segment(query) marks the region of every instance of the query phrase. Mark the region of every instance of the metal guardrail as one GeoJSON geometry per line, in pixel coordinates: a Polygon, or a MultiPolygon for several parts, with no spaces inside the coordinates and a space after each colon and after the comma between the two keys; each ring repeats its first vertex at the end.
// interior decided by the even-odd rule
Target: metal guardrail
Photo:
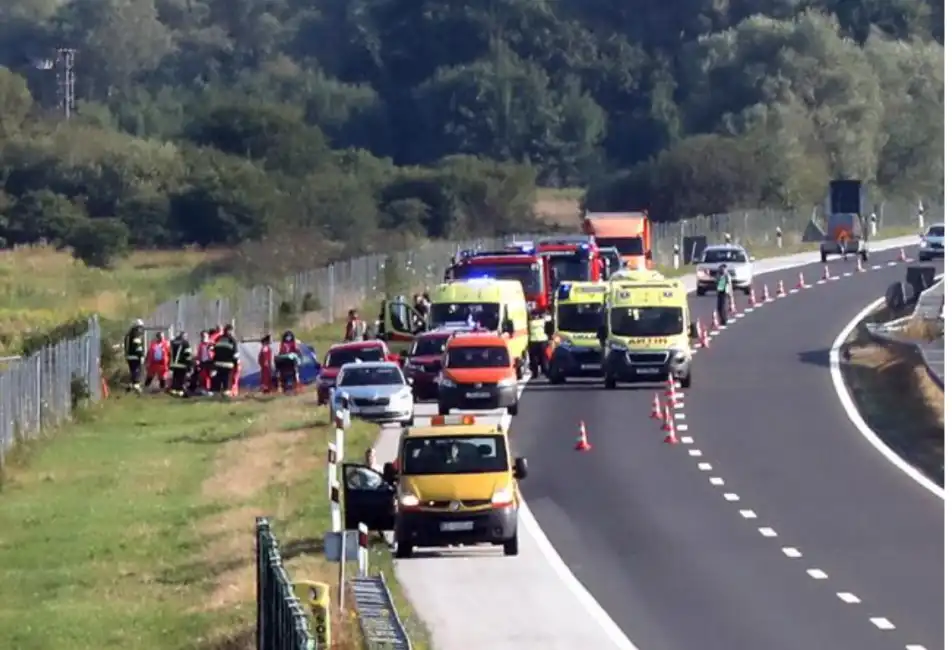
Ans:
{"type": "MultiPolygon", "coordinates": [[[[149,326],[163,328],[173,327],[193,334],[221,323],[234,322],[240,336],[254,338],[274,330],[280,319],[282,303],[296,314],[307,312],[308,326],[338,321],[349,309],[358,307],[389,289],[395,280],[405,287],[433,286],[442,281],[442,273],[450,257],[460,248],[497,246],[515,237],[527,238],[533,235],[524,235],[459,242],[429,242],[413,250],[365,256],[335,263],[322,268],[292,275],[271,286],[264,285],[238,291],[234,295],[214,297],[198,294],[182,295],[161,305],[146,321],[149,326]]],[[[752,210],[690,218],[678,222],[653,224],[655,263],[668,266],[673,265],[676,249],[686,236],[706,236],[710,242],[721,241],[729,234],[734,242],[757,248],[788,249],[821,232],[820,220],[821,208],[811,208],[799,210],[752,210]]],[[[878,228],[919,227],[918,202],[888,202],[876,206],[878,228]]],[[[938,214],[942,207],[936,206],[933,210],[938,214]]]]}
{"type": "Polygon", "coordinates": [[[928,373],[935,383],[944,391],[944,374],[945,362],[944,339],[944,297],[945,277],[939,276],[934,284],[920,294],[912,314],[886,323],[864,323],[864,328],[872,339],[881,345],[901,348],[914,351],[922,361],[928,373]],[[902,329],[913,320],[943,323],[943,335],[934,341],[915,341],[896,336],[891,333],[902,329]]]}
{"type": "Polygon", "coordinates": [[[256,518],[257,606],[257,650],[316,650],[316,641],[309,629],[308,618],[294,591],[292,582],[284,567],[277,542],[267,518],[256,518]]]}
{"type": "Polygon", "coordinates": [[[393,599],[382,573],[375,576],[351,578],[349,582],[355,603],[358,620],[364,641],[364,650],[413,650],[409,636],[396,611],[393,599]]]}

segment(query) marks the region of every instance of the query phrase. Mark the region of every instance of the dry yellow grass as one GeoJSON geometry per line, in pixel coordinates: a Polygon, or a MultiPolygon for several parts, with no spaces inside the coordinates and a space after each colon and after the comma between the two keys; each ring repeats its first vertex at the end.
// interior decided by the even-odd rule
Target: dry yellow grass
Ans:
{"type": "Polygon", "coordinates": [[[873,430],[889,445],[932,478],[942,483],[944,479],[944,391],[936,385],[915,352],[896,346],[884,347],[860,334],[847,347],[848,361],[843,364],[844,378],[863,417],[873,430]]]}
{"type": "Polygon", "coordinates": [[[136,252],[109,270],[89,268],[66,253],[46,246],[28,246],[0,252],[0,350],[15,346],[25,333],[47,330],[70,319],[96,313],[110,319],[136,315],[144,317],[159,301],[199,286],[209,275],[204,271],[226,255],[225,251],[178,250],[136,252]]]}
{"type": "Polygon", "coordinates": [[[580,210],[580,202],[584,194],[584,190],[573,188],[558,189],[548,188],[538,188],[534,211],[537,219],[549,225],[567,229],[578,229],[580,224],[579,214],[580,210]]]}

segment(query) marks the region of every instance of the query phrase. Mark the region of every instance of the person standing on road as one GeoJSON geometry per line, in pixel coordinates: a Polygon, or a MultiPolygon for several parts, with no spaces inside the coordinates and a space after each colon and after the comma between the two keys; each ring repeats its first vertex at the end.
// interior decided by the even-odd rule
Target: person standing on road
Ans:
{"type": "Polygon", "coordinates": [[[727,322],[730,300],[733,290],[729,272],[726,264],[722,264],[718,269],[718,277],[716,286],[717,302],[717,308],[719,324],[723,325],[727,322]]]}
{"type": "Polygon", "coordinates": [[[229,323],[214,344],[213,353],[215,374],[213,378],[212,391],[223,397],[232,390],[233,378],[238,362],[239,348],[238,343],[234,335],[234,327],[229,323]]]}
{"type": "Polygon", "coordinates": [[[127,391],[132,391],[141,392],[141,375],[146,352],[145,345],[145,337],[144,324],[141,319],[137,319],[124,337],[124,349],[129,372],[129,382],[127,386],[127,391]]]}
{"type": "Polygon", "coordinates": [[[186,332],[180,332],[171,343],[170,350],[171,361],[170,366],[172,376],[170,392],[173,396],[184,397],[187,377],[192,365],[192,351],[186,332]]]}

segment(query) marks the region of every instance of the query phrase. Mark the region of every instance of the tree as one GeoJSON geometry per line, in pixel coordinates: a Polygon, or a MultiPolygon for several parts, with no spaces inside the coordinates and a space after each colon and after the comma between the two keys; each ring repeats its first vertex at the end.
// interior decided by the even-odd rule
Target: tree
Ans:
{"type": "Polygon", "coordinates": [[[73,256],[82,261],[88,266],[99,268],[108,268],[116,258],[122,256],[128,251],[129,235],[128,229],[121,221],[114,219],[97,219],[79,222],[69,234],[66,240],[67,245],[72,248],[73,256]]]}
{"type": "Polygon", "coordinates": [[[31,109],[33,102],[32,97],[25,80],[8,69],[0,66],[0,137],[7,137],[19,130],[31,109]]]}

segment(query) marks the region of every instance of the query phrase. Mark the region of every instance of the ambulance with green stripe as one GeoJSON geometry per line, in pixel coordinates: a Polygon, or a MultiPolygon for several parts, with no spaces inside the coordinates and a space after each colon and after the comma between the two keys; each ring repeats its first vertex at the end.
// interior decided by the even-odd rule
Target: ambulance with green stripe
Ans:
{"type": "Polygon", "coordinates": [[[548,361],[547,375],[551,384],[562,384],[567,378],[588,377],[601,377],[603,370],[603,350],[598,338],[599,327],[604,321],[605,300],[609,284],[602,282],[579,282],[562,282],[555,292],[553,320],[546,324],[547,333],[551,338],[551,354],[548,361]]]}
{"type": "Polygon", "coordinates": [[[656,278],[631,279],[621,276],[610,280],[606,298],[604,323],[599,328],[598,337],[604,351],[604,384],[607,389],[614,389],[619,382],[643,383],[665,381],[670,373],[685,389],[691,386],[692,342],[698,335],[690,316],[686,289],[681,281],[656,278]]]}

